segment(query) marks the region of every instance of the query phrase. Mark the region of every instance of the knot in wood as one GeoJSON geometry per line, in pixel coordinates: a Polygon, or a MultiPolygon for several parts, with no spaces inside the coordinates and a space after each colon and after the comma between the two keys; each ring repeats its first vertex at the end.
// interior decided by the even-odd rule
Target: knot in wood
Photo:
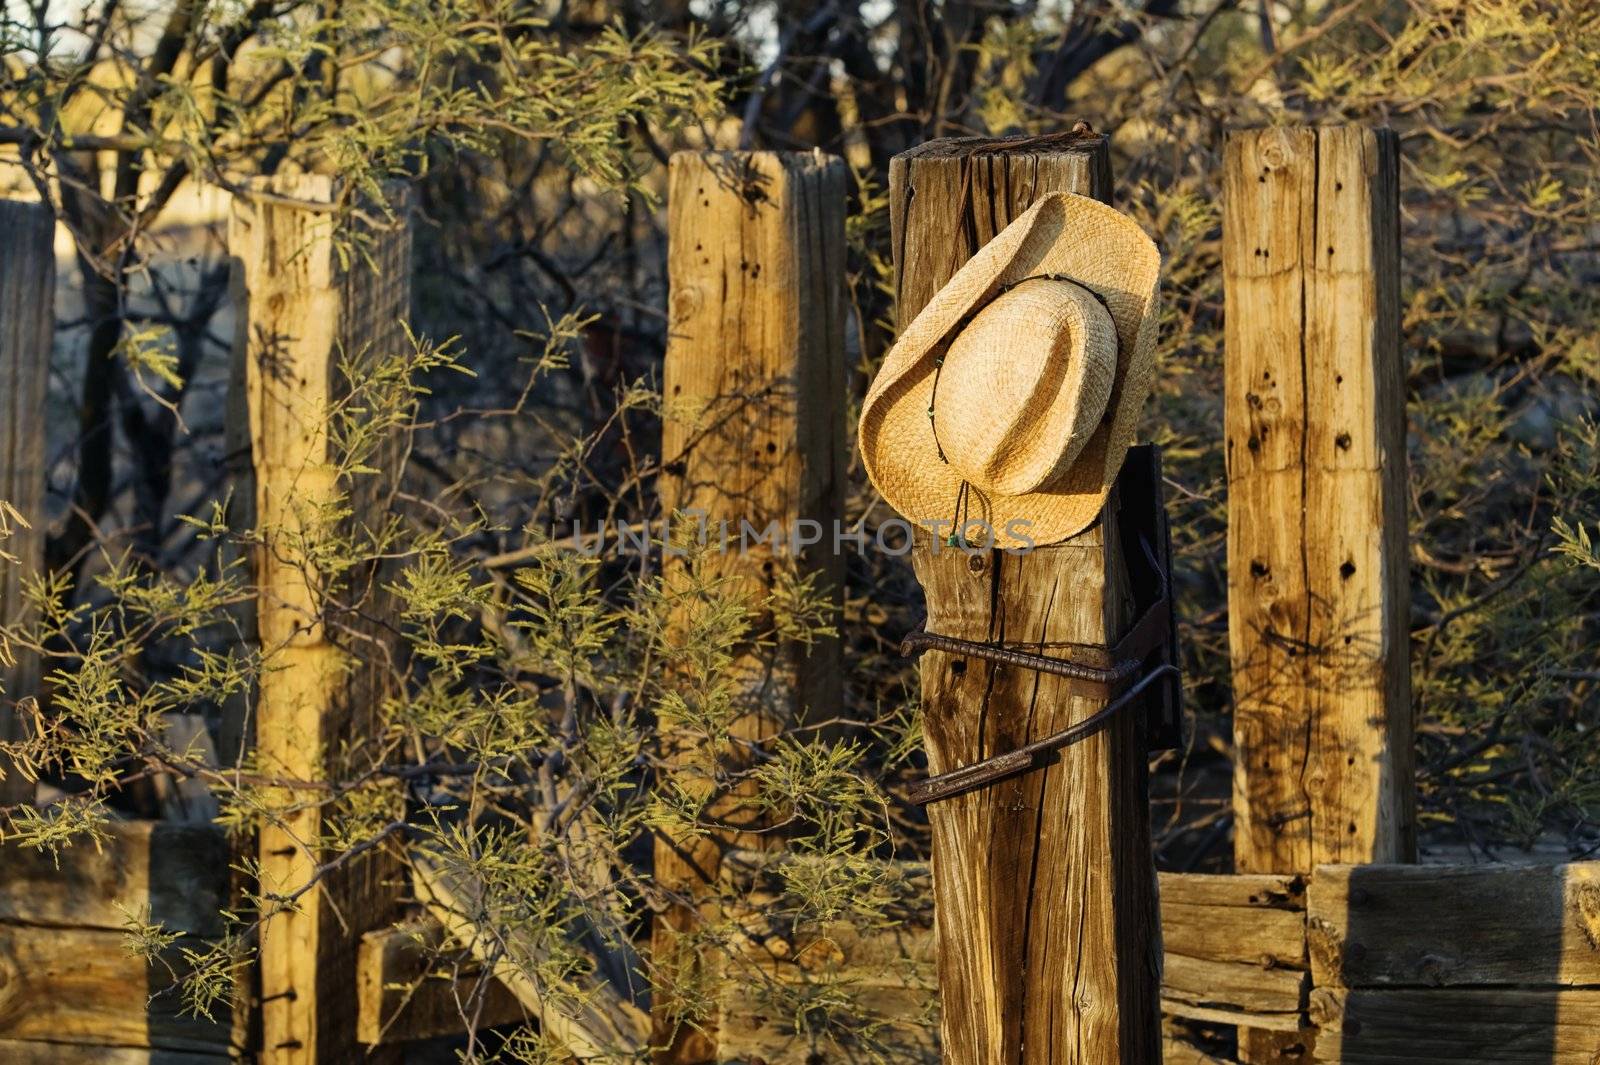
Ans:
{"type": "Polygon", "coordinates": [[[673,324],[676,325],[692,317],[701,307],[703,299],[699,286],[692,284],[678,284],[671,296],[671,313],[673,324]]]}
{"type": "Polygon", "coordinates": [[[1260,159],[1263,165],[1269,171],[1283,168],[1291,161],[1293,154],[1291,147],[1281,135],[1263,143],[1260,159]]]}
{"type": "Polygon", "coordinates": [[[1419,965],[1419,973],[1426,981],[1436,987],[1444,985],[1446,975],[1450,967],[1449,961],[1441,956],[1430,954],[1422,956],[1419,965]]]}

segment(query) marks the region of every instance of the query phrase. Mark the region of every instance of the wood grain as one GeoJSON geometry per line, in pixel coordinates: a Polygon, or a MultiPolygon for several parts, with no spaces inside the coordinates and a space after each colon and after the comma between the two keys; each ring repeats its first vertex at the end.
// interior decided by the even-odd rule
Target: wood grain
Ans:
{"type": "MultiPolygon", "coordinates": [[[[845,482],[844,263],[846,168],[840,160],[817,153],[684,153],[675,154],[670,165],[668,273],[671,327],[665,361],[661,496],[664,513],[700,514],[714,546],[725,526],[735,546],[702,554],[697,574],[745,596],[759,618],[789,558],[838,604],[845,559],[832,540],[845,482]],[[796,543],[756,545],[753,538],[774,523],[784,537],[805,529],[803,522],[815,522],[822,541],[795,551],[796,543]],[[740,542],[745,522],[754,531],[749,546],[740,542]]],[[[743,749],[707,750],[702,737],[687,732],[663,737],[677,783],[708,802],[708,813],[735,828],[694,838],[659,837],[655,850],[654,883],[674,899],[656,922],[652,952],[666,983],[689,978],[702,960],[681,938],[699,925],[723,853],[731,848],[782,845],[777,836],[752,834],[760,825],[739,795],[713,794],[714,765],[737,769],[743,749]]],[[[766,740],[812,711],[832,717],[840,703],[842,670],[838,641],[824,638],[808,647],[794,640],[739,655],[733,668],[743,695],[731,735],[741,740],[766,740]]],[[[716,1032],[710,1024],[688,1025],[670,996],[657,992],[655,1007],[660,1062],[687,1063],[716,1060],[716,1032]]],[[[667,558],[663,577],[681,587],[689,577],[682,559],[667,558]]]]}
{"type": "MultiPolygon", "coordinates": [[[[17,625],[28,618],[23,592],[28,580],[43,574],[46,515],[44,508],[46,427],[44,418],[54,322],[54,220],[48,206],[0,199],[0,227],[8,235],[0,249],[0,501],[8,502],[31,526],[26,529],[11,521],[11,536],[0,543],[0,550],[16,558],[15,563],[0,558],[0,625],[17,625]]],[[[24,738],[25,714],[17,713],[17,701],[38,696],[39,666],[36,656],[17,650],[15,654],[0,652],[0,741],[15,742],[24,738]]],[[[4,755],[0,755],[0,806],[33,800],[35,788],[4,755]]]]}
{"type": "Polygon", "coordinates": [[[450,954],[444,949],[448,937],[443,925],[435,919],[418,917],[391,927],[367,933],[361,940],[357,962],[358,1038],[363,1044],[404,1043],[464,1032],[470,1027],[486,1028],[525,1023],[530,1015],[505,985],[472,961],[441,964],[450,954]]]}
{"type": "MultiPolygon", "coordinates": [[[[935,910],[939,930],[943,1044],[952,1062],[1020,1061],[1022,1048],[1048,1047],[1049,1061],[1137,1062],[1153,1050],[1157,967],[1154,880],[1149,865],[1142,740],[1135,714],[1063,752],[1059,763],[931,806],[935,910]],[[1152,1022],[1124,1032],[1123,1013],[1152,1022]]],[[[928,596],[928,629],[960,638],[1025,646],[1047,654],[1066,643],[1112,642],[1133,614],[1113,549],[1098,541],[1112,523],[1106,522],[1065,544],[1022,555],[918,552],[916,572],[928,596]]],[[[1068,694],[1059,678],[931,652],[922,662],[924,730],[930,773],[945,772],[1053,733],[1096,710],[1097,704],[1068,694]]]]}
{"type": "Polygon", "coordinates": [[[221,913],[228,905],[232,852],[225,831],[218,826],[141,821],[106,824],[99,844],[84,840],[55,854],[11,843],[0,846],[0,921],[118,931],[125,928],[130,913],[164,925],[167,929],[201,937],[216,937],[224,933],[221,913]]]}
{"type": "Polygon", "coordinates": [[[10,1065],[224,1065],[239,1060],[237,1055],[156,1049],[74,1044],[43,1041],[24,1041],[0,1040],[0,1060],[10,1065]]]}
{"type": "Polygon", "coordinates": [[[1305,884],[1302,878],[1272,875],[1163,874],[1159,877],[1161,896],[1160,908],[1163,946],[1162,1009],[1167,1015],[1214,1023],[1248,1025],[1277,1033],[1300,1031],[1310,985],[1306,952],[1305,884]]]}
{"type": "Polygon", "coordinates": [[[226,1009],[217,1022],[188,1014],[173,978],[187,972],[182,947],[199,948],[200,943],[180,941],[151,962],[127,953],[125,933],[116,931],[0,924],[0,1040],[57,1042],[85,1046],[113,1046],[221,1054],[243,1045],[244,1030],[226,1009]]]}
{"type": "Polygon", "coordinates": [[[735,900],[725,915],[731,932],[723,964],[718,1023],[721,1060],[730,1062],[811,1063],[822,1065],[869,1060],[934,1063],[939,1061],[938,1006],[931,877],[926,862],[886,862],[878,879],[883,920],[866,926],[844,920],[805,924],[795,922],[775,866],[783,860],[752,852],[732,853],[723,864],[724,893],[735,900]],[[808,1022],[807,1004],[832,1002],[835,1007],[808,1022]],[[837,1002],[847,990],[849,1005],[837,1002]]]}
{"type": "MultiPolygon", "coordinates": [[[[1133,712],[1061,753],[1055,764],[930,806],[943,1053],[955,1065],[1021,1062],[1025,1046],[1029,1062],[1147,1062],[1159,1053],[1158,979],[1160,942],[1149,832],[1143,721],[1133,712]]],[[[972,253],[1042,194],[1058,190],[1109,198],[1109,160],[1105,138],[1092,135],[1041,142],[938,141],[897,157],[891,168],[891,220],[897,267],[897,315],[902,328],[972,253]]],[[[1133,618],[1135,606],[1122,555],[1114,492],[1098,525],[1067,542],[1021,555],[963,552],[921,539],[912,555],[927,600],[929,632],[1050,652],[1066,643],[1113,644],[1133,618]]],[[[1054,733],[1099,708],[1094,701],[1070,695],[1058,677],[932,651],[921,660],[922,702],[930,774],[948,771],[1054,733]]]]}
{"type": "Polygon", "coordinates": [[[1578,863],[1560,866],[1325,866],[1318,869],[1309,894],[1309,944],[1314,980],[1319,987],[1419,986],[1426,987],[1505,985],[1600,988],[1600,863],[1578,863]]]}
{"type": "MultiPolygon", "coordinates": [[[[1243,131],[1229,134],[1224,152],[1225,439],[1229,494],[1229,633],[1233,672],[1235,864],[1240,872],[1307,872],[1320,862],[1410,862],[1415,856],[1413,756],[1409,671],[1403,360],[1399,345],[1398,141],[1390,131],[1343,126],[1243,131]]],[[[1296,1060],[1312,1037],[1310,1032],[1288,1040],[1241,1035],[1242,1055],[1251,1062],[1296,1060]]]]}
{"type": "Polygon", "coordinates": [[[1305,884],[1301,877],[1262,874],[1236,875],[1160,873],[1158,877],[1164,950],[1168,953],[1278,967],[1305,968],[1305,884]]]}
{"type": "Polygon", "coordinates": [[[1161,991],[1162,1010],[1169,1015],[1213,1022],[1237,1024],[1247,1021],[1252,1027],[1282,1031],[1299,1031],[1310,983],[1305,970],[1285,969],[1227,961],[1202,960],[1169,953],[1165,955],[1161,991]]]}
{"type": "Polygon", "coordinates": [[[1398,246],[1397,141],[1391,132],[1337,127],[1249,131],[1229,135],[1225,158],[1226,442],[1229,485],[1229,617],[1235,688],[1237,867],[1250,872],[1302,872],[1326,862],[1407,861],[1415,857],[1409,681],[1403,377],[1398,340],[1398,246]]]}
{"type": "MultiPolygon", "coordinates": [[[[1304,1060],[1411,1065],[1444,1061],[1471,1064],[1552,1062],[1591,1065],[1600,1048],[1600,1004],[1595,944],[1600,941],[1600,862],[1554,867],[1323,866],[1307,879],[1290,876],[1159,874],[1165,954],[1162,1004],[1170,1015],[1243,1027],[1253,1038],[1304,1060]],[[1304,940],[1295,947],[1295,921],[1310,917],[1311,971],[1284,960],[1305,954],[1304,940]],[[1250,960],[1258,945],[1273,956],[1250,960]]],[[[771,1065],[854,1060],[860,1048],[828,1043],[768,1006],[773,996],[752,992],[760,978],[824,992],[839,983],[862,991],[867,1008],[842,1022],[896,1041],[905,1061],[940,1061],[938,1048],[919,1038],[917,1025],[930,1026],[935,958],[926,864],[892,863],[887,881],[904,885],[884,927],[864,931],[846,926],[795,929],[771,918],[774,885],[746,878],[735,885],[753,912],[740,918],[739,950],[758,960],[757,979],[738,980],[722,995],[721,1020],[730,1060],[765,1060],[771,1065]]],[[[1168,1032],[1165,1061],[1210,1061],[1168,1032]]]]}
{"type": "Polygon", "coordinates": [[[896,316],[903,326],[974,253],[1045,194],[1063,191],[1108,200],[1113,186],[1106,137],[1089,135],[1030,141],[1027,145],[983,138],[937,139],[893,157],[890,167],[891,237],[895,258],[896,316]]]}
{"type": "MultiPolygon", "coordinates": [[[[229,236],[243,307],[247,399],[258,519],[264,544],[255,554],[262,661],[256,721],[256,747],[261,773],[305,782],[338,777],[344,764],[358,765],[390,666],[378,617],[382,602],[367,601],[360,615],[336,608],[325,596],[313,545],[337,532],[327,524],[327,505],[348,493],[351,523],[376,520],[381,493],[392,480],[391,458],[381,453],[369,461],[381,473],[340,484],[329,414],[349,389],[341,366],[400,351],[407,342],[401,322],[409,313],[411,231],[407,222],[370,234],[362,255],[340,258],[335,212],[296,206],[288,200],[330,205],[340,196],[337,179],[306,175],[271,179],[257,185],[279,199],[236,198],[229,236]]],[[[356,1053],[355,961],[360,932],[394,920],[397,885],[391,856],[379,848],[342,866],[289,908],[266,917],[260,942],[264,1064],[300,1065],[349,1059],[356,1053]]],[[[281,895],[300,890],[330,856],[322,841],[322,811],[301,793],[279,795],[285,812],[263,819],[259,840],[263,891],[281,895]]],[[[350,588],[382,587],[375,572],[347,573],[350,588]]]]}
{"type": "MultiPolygon", "coordinates": [[[[860,1060],[864,1039],[891,1061],[939,1061],[937,967],[930,868],[924,863],[889,862],[883,880],[891,892],[883,924],[861,929],[843,921],[799,928],[783,920],[780,882],[757,856],[735,855],[723,867],[730,891],[744,902],[728,915],[736,934],[720,1007],[723,1061],[791,1062],[860,1060]],[[796,1023],[795,1001],[826,1000],[831,989],[849,987],[854,1009],[831,1014],[832,1027],[796,1023]]],[[[1166,949],[1162,1001],[1168,1013],[1224,1024],[1250,1023],[1295,1032],[1306,1005],[1304,953],[1304,887],[1299,877],[1159,874],[1161,918],[1166,949]],[[1269,961],[1254,950],[1270,951],[1288,961],[1269,961]]]]}
{"type": "Polygon", "coordinates": [[[1344,1065],[1527,1065],[1592,1065],[1600,1056],[1600,990],[1445,989],[1441,990],[1395,989],[1344,990],[1319,988],[1312,993],[1311,1019],[1319,1026],[1314,1061],[1344,1065]]]}

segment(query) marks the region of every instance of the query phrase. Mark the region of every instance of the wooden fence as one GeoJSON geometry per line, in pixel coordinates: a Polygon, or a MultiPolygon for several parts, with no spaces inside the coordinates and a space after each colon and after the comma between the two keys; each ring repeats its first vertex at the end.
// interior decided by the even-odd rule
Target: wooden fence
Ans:
{"type": "MultiPolygon", "coordinates": [[[[1149,892],[1146,801],[1132,737],[1111,732],[1071,749],[1071,788],[1021,799],[1089,826],[1067,846],[998,820],[983,838],[936,826],[945,873],[914,862],[885,866],[897,922],[882,930],[784,926],[771,906],[773,855],[733,832],[678,877],[688,898],[739,897],[736,959],[795,989],[851,983],[862,1009],[848,1041],[821,1035],[740,985],[726,989],[717,1018],[692,1038],[655,1028],[660,1060],[790,1063],[1013,1060],[1023,1030],[1031,1059],[1071,1062],[1215,1061],[1185,1041],[1181,1020],[1239,1026],[1241,1061],[1578,1063],[1600,1061],[1600,863],[1521,868],[1415,866],[1407,642],[1403,395],[1398,334],[1397,145],[1385,132],[1342,128],[1236,133],[1226,147],[1227,445],[1230,494],[1230,628],[1236,697],[1237,875],[1160,874],[1158,895],[1149,892]],[[1049,905],[1062,930],[1036,955],[1003,935],[1021,907],[1049,905]],[[1057,1039],[1025,1012],[1047,988],[1062,1024],[1101,1034],[1090,1040],[1057,1039]],[[1045,872],[1019,889],[984,871],[997,848],[1045,872]],[[951,972],[991,968],[952,992],[951,972]],[[1068,975],[1067,951],[1093,960],[1068,975]],[[1156,1005],[1168,1018],[1157,1050],[1156,1005]],[[1129,854],[1104,863],[1119,838],[1129,854]]],[[[120,949],[124,913],[145,911],[196,943],[220,935],[217,914],[230,896],[227,837],[213,826],[119,824],[102,850],[72,849],[58,868],[31,852],[0,850],[0,1059],[21,1062],[199,1065],[247,1057],[288,1064],[405,1056],[406,1044],[459,1029],[450,987],[427,974],[425,944],[470,938],[475,888],[421,871],[409,888],[422,907],[396,923],[395,885],[371,868],[320,889],[263,940],[259,995],[219,1022],[189,1018],[167,994],[183,952],[149,963],[120,949]],[[344,926],[318,915],[358,900],[365,924],[344,926]]],[[[756,154],[681,158],[673,168],[673,342],[665,375],[675,402],[706,405],[787,393],[791,408],[757,406],[759,461],[777,471],[766,509],[778,520],[838,515],[843,474],[842,181],[837,164],[756,154]],[[710,238],[738,240],[738,260],[704,251],[710,238]],[[767,195],[743,195],[729,172],[762,182],[767,195]]],[[[232,229],[241,311],[238,382],[254,450],[252,503],[283,518],[327,476],[326,442],[298,430],[293,414],[325,403],[332,352],[375,338],[405,313],[403,233],[379,250],[394,270],[389,285],[371,287],[338,270],[316,218],[273,197],[271,209],[241,204],[232,229]],[[287,394],[250,365],[269,351],[319,388],[287,394]],[[292,238],[301,249],[289,270],[280,249],[292,238]]],[[[1060,188],[1109,199],[1112,187],[1104,140],[1086,135],[1051,143],[939,142],[896,159],[891,182],[902,321],[980,244],[1041,194],[1060,188]]],[[[315,629],[293,621],[305,591],[265,571],[258,621],[298,658],[263,696],[254,737],[262,756],[309,780],[332,771],[326,752],[360,731],[358,676],[337,667],[315,629]]],[[[607,985],[591,988],[582,1011],[554,1016],[526,975],[485,961],[484,1027],[538,1017],[580,1057],[607,1040],[649,1055],[651,1018],[607,985]]],[[[0,380],[36,380],[44,340],[15,340],[16,300],[48,280],[49,257],[0,255],[0,380]]],[[[1045,555],[1023,573],[1110,582],[1119,563],[1113,537],[1045,555]]],[[[729,437],[718,455],[683,455],[678,476],[700,506],[721,462],[752,476],[751,456],[729,437]]],[[[264,826],[259,841],[264,871],[291,880],[315,860],[264,826]]],[[[922,556],[918,571],[933,598],[944,584],[990,576],[964,558],[957,574],[922,556]]],[[[1108,608],[1077,619],[1074,639],[1109,640],[1127,620],[1108,608]]],[[[43,471],[18,462],[0,470],[0,486],[26,500],[43,471]]],[[[836,648],[793,670],[823,691],[837,680],[836,648]]],[[[955,763],[967,738],[929,733],[955,763]]],[[[999,691],[990,713],[1016,713],[1016,692],[999,691]]],[[[936,697],[949,680],[935,664],[923,676],[936,697]]],[[[332,185],[314,183],[296,198],[329,198],[332,185]]]]}

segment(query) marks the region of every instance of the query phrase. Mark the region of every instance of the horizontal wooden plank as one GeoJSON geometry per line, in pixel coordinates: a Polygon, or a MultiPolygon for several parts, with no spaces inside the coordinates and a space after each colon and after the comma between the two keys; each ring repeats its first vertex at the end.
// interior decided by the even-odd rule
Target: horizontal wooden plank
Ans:
{"type": "Polygon", "coordinates": [[[779,990],[756,980],[740,988],[738,1008],[729,1009],[731,996],[725,994],[718,1032],[720,1060],[732,1062],[764,1061],[771,1065],[837,1065],[867,1061],[887,1061],[902,1065],[935,1065],[939,1064],[937,996],[929,990],[848,984],[848,996],[854,1007],[847,1018],[835,1006],[831,1012],[834,1025],[818,1023],[829,1014],[827,1003],[840,999],[840,986],[823,981],[801,987],[791,984],[779,990]],[[802,1003],[808,1002],[820,1008],[810,1016],[802,1003]]]}
{"type": "Polygon", "coordinates": [[[27,1042],[0,1040],[0,1060],[9,1065],[230,1065],[238,1058],[225,1055],[109,1046],[90,1046],[48,1042],[27,1042]]]}
{"type": "Polygon", "coordinates": [[[448,974],[438,971],[445,934],[438,921],[419,918],[390,928],[367,933],[359,946],[357,964],[357,1039],[368,1045],[410,1042],[463,1032],[468,1028],[463,1009],[469,1010],[479,1029],[522,1023],[527,1015],[522,1005],[501,982],[487,975],[467,958],[464,964],[453,964],[448,974]]]}
{"type": "Polygon", "coordinates": [[[1304,913],[1289,910],[1216,907],[1170,902],[1163,896],[1160,909],[1162,917],[1164,947],[1166,954],[1244,963],[1267,969],[1306,969],[1306,919],[1304,913]]]}
{"type": "Polygon", "coordinates": [[[720,958],[724,985],[718,1034],[720,1060],[813,1063],[817,1065],[875,1060],[934,1065],[938,1062],[938,1003],[934,933],[923,915],[906,915],[904,922],[865,930],[846,922],[831,922],[803,929],[786,928],[759,895],[747,898],[751,907],[734,912],[728,952],[720,958]],[[815,1008],[848,1000],[849,1012],[815,1008]]]}
{"type": "Polygon", "coordinates": [[[1314,1060],[1342,1065],[1508,1065],[1593,1065],[1600,1057],[1600,991],[1483,989],[1317,989],[1311,995],[1311,1020],[1319,1027],[1314,1060]]]}
{"type": "Polygon", "coordinates": [[[10,843],[0,847],[0,921],[85,928],[120,929],[126,924],[126,913],[145,914],[170,930],[212,938],[222,933],[221,913],[227,906],[230,878],[231,852],[225,831],[212,825],[141,821],[110,823],[99,846],[84,838],[56,854],[10,843]]]}
{"type": "Polygon", "coordinates": [[[1165,956],[1162,987],[1163,1010],[1176,1016],[1222,1023],[1239,1023],[1240,1017],[1247,1017],[1252,1027],[1280,1030],[1297,1030],[1309,987],[1309,975],[1303,970],[1268,968],[1235,962],[1193,958],[1169,953],[1165,956]]]}
{"type": "Polygon", "coordinates": [[[152,964],[128,954],[123,933],[96,929],[53,928],[0,924],[0,1039],[160,1049],[218,1054],[242,1043],[242,1033],[227,1021],[215,1022],[186,1014],[180,996],[172,988],[169,973],[186,971],[179,946],[174,946],[152,964]]]}
{"type": "MultiPolygon", "coordinates": [[[[824,1041],[802,1039],[793,1017],[806,985],[819,997],[845,982],[870,1001],[849,1022],[859,1028],[901,1040],[899,1053],[922,1054],[927,1034],[936,1028],[936,961],[926,863],[893,863],[886,927],[863,931],[843,921],[805,929],[786,924],[774,902],[781,887],[779,876],[760,867],[771,856],[735,855],[725,865],[725,883],[744,903],[732,917],[731,957],[724,965],[747,967],[745,973],[728,981],[722,1004],[722,1038],[772,1062],[789,1060],[803,1049],[829,1057],[824,1041]]],[[[1304,883],[1300,877],[1268,875],[1233,876],[1165,873],[1159,875],[1165,958],[1163,1006],[1174,1015],[1218,1023],[1251,1023],[1290,1031],[1299,1028],[1308,984],[1305,968],[1304,883]]]]}
{"type": "Polygon", "coordinates": [[[1255,911],[1265,909],[1303,912],[1306,908],[1306,884],[1301,876],[1268,874],[1210,874],[1159,872],[1158,879],[1164,908],[1168,905],[1201,906],[1211,908],[1243,908],[1255,911]]]}
{"type": "MultiPolygon", "coordinates": [[[[1297,876],[1188,874],[1164,873],[1159,875],[1163,944],[1166,955],[1216,962],[1237,962],[1265,970],[1306,969],[1304,880],[1297,876]]],[[[1240,976],[1248,982],[1249,973],[1240,976]]]]}
{"type": "Polygon", "coordinates": [[[1319,987],[1520,985],[1526,987],[1600,987],[1600,861],[1556,866],[1322,866],[1310,885],[1308,935],[1314,982],[1319,987]]]}

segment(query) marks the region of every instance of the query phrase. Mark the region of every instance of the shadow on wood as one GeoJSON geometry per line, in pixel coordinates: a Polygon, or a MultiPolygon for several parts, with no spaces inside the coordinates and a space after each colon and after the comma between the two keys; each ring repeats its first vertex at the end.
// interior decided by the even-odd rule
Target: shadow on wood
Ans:
{"type": "Polygon", "coordinates": [[[1559,866],[1323,866],[1311,883],[1308,936],[1314,983],[1310,1019],[1319,1026],[1315,1060],[1360,1065],[1405,1061],[1485,1061],[1489,1052],[1503,1065],[1590,1065],[1600,1058],[1600,863],[1559,866]]]}
{"type": "Polygon", "coordinates": [[[190,964],[183,951],[204,949],[223,932],[221,913],[228,902],[230,849],[225,833],[213,826],[134,822],[110,824],[99,846],[86,839],[61,851],[59,856],[11,844],[0,848],[0,1062],[63,1065],[218,1065],[242,1053],[248,1042],[245,1010],[219,1003],[215,1020],[191,1014],[177,986],[190,964]],[[182,937],[151,960],[128,953],[126,931],[130,917],[159,923],[182,937]]]}

